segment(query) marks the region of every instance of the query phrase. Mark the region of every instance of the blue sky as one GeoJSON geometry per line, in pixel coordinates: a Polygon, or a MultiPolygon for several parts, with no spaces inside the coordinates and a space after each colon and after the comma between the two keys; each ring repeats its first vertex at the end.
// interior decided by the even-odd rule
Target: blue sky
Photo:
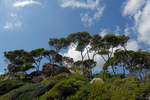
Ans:
{"type": "MultiPolygon", "coordinates": [[[[140,48],[144,49],[149,50],[150,42],[149,35],[150,29],[150,0],[92,0],[0,0],[0,47],[0,73],[2,73],[4,68],[6,68],[6,65],[4,61],[3,52],[16,49],[24,49],[28,51],[32,49],[40,48],[44,48],[49,49],[48,42],[49,38],[56,37],[64,37],[71,33],[76,32],[83,31],[87,31],[92,34],[97,33],[103,35],[112,33],[119,34],[125,34],[130,36],[130,40],[127,46],[128,49],[136,50],[140,48]]],[[[70,56],[77,60],[80,59],[78,53],[71,49],[64,55],[70,56]]]]}

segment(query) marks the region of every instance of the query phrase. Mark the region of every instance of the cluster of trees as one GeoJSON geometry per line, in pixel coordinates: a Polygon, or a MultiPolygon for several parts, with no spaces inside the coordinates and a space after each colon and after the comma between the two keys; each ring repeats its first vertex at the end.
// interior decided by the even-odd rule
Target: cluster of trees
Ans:
{"type": "Polygon", "coordinates": [[[125,71],[128,71],[130,73],[137,73],[138,76],[142,79],[145,75],[146,73],[144,72],[148,72],[150,68],[150,56],[149,52],[140,50],[135,51],[131,50],[125,50],[117,49],[114,54],[114,56],[107,60],[108,61],[104,64],[104,68],[109,68],[107,67],[111,66],[114,74],[116,74],[114,70],[115,69],[118,67],[121,71],[121,67],[123,71],[122,71],[124,75],[128,72],[125,71]]]}
{"type": "Polygon", "coordinates": [[[92,70],[97,64],[94,58],[98,55],[103,59],[105,63],[102,69],[103,74],[104,74],[109,71],[108,70],[110,66],[111,67],[114,74],[118,73],[114,70],[118,68],[123,68],[123,72],[125,75],[128,70],[130,73],[139,72],[142,79],[143,72],[145,69],[149,69],[150,63],[150,54],[146,51],[140,50],[136,51],[128,50],[126,49],[126,45],[129,39],[129,37],[124,35],[120,35],[110,34],[106,35],[103,37],[98,34],[94,34],[92,37],[88,32],[76,32],[78,33],[73,33],[64,38],[51,38],[49,41],[50,50],[46,50],[43,48],[36,49],[29,52],[22,50],[17,50],[6,52],[4,54],[8,62],[8,72],[10,73],[25,72],[32,68],[35,68],[38,72],[40,67],[41,61],[44,57],[45,58],[52,64],[62,65],[68,67],[73,66],[77,66],[83,68],[84,73],[84,69],[88,69],[89,75],[88,73],[88,77],[92,78],[92,70]],[[67,51],[70,46],[74,47],[76,51],[80,52],[81,56],[80,60],[75,62],[72,58],[64,56],[61,55],[61,51],[65,49],[66,49],[67,51]],[[123,48],[121,49],[116,49],[118,48],[123,48]]]}
{"type": "Polygon", "coordinates": [[[20,72],[26,73],[28,70],[33,68],[37,70],[35,71],[40,71],[40,67],[42,59],[45,58],[47,59],[50,64],[65,65],[63,64],[73,62],[73,58],[72,60],[71,58],[60,55],[60,54],[53,50],[46,50],[43,48],[38,48],[40,49],[36,49],[29,52],[22,50],[17,50],[6,52],[5,51],[4,55],[7,59],[8,65],[8,72],[12,74],[20,72]]]}

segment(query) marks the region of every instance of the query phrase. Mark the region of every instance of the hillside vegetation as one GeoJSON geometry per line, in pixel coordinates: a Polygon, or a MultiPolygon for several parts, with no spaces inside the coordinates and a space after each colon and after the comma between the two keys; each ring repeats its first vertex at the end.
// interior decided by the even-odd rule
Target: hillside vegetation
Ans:
{"type": "Polygon", "coordinates": [[[109,34],[102,37],[98,34],[94,34],[92,37],[88,32],[76,32],[78,33],[73,33],[64,38],[51,38],[49,41],[50,51],[43,48],[39,48],[31,51],[20,50],[6,51],[4,54],[6,61],[8,65],[4,72],[6,72],[2,75],[0,75],[0,100],[150,100],[150,63],[150,52],[140,49],[136,51],[130,50],[125,47],[129,40],[129,36],[121,35],[109,34]],[[72,58],[63,55],[63,52],[67,51],[70,47],[74,47],[76,51],[77,51],[81,54],[78,61],[76,61],[72,58]],[[103,69],[98,73],[93,73],[93,69],[98,66],[103,69]],[[105,64],[102,67],[97,64],[101,62],[105,64]],[[96,58],[103,59],[97,62],[96,58]]]}

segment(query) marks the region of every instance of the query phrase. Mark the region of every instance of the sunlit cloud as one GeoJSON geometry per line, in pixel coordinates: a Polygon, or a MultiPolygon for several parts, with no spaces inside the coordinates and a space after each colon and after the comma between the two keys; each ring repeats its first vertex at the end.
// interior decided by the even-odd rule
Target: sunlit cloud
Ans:
{"type": "Polygon", "coordinates": [[[81,8],[90,9],[88,8],[92,9],[95,9],[99,4],[99,0],[94,1],[92,0],[87,0],[87,2],[82,2],[78,0],[60,0],[61,4],[59,5],[64,8],[68,7],[77,8],[81,8]]]}
{"type": "Polygon", "coordinates": [[[39,4],[37,5],[42,4],[40,2],[31,0],[26,0],[24,1],[16,1],[13,5],[13,7],[24,7],[30,5],[37,4],[35,5],[39,4]]]}
{"type": "Polygon", "coordinates": [[[150,48],[150,38],[149,40],[150,34],[150,1],[148,0],[127,0],[124,6],[123,13],[123,15],[131,17],[134,19],[134,32],[136,33],[137,37],[137,39],[138,41],[143,43],[149,46],[150,48]]]}
{"type": "Polygon", "coordinates": [[[84,26],[88,26],[89,27],[93,25],[95,21],[101,20],[100,19],[103,14],[105,8],[103,4],[102,6],[100,3],[100,0],[87,0],[83,1],[77,0],[59,0],[60,2],[60,7],[64,8],[68,8],[69,7],[75,9],[84,9],[87,11],[84,13],[80,13],[81,21],[82,23],[83,21],[84,26]],[[89,11],[90,9],[91,13],[89,11]]]}

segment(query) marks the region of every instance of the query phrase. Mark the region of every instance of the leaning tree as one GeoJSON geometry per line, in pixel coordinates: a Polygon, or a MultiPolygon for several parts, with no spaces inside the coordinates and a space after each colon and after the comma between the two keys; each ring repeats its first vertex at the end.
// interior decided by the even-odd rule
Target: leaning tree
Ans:
{"type": "Polygon", "coordinates": [[[19,72],[24,72],[24,73],[28,70],[32,68],[34,68],[34,66],[32,65],[34,61],[33,57],[27,52],[23,50],[13,50],[15,51],[4,52],[4,56],[5,56],[8,62],[8,71],[11,75],[12,74],[19,72]]]}

